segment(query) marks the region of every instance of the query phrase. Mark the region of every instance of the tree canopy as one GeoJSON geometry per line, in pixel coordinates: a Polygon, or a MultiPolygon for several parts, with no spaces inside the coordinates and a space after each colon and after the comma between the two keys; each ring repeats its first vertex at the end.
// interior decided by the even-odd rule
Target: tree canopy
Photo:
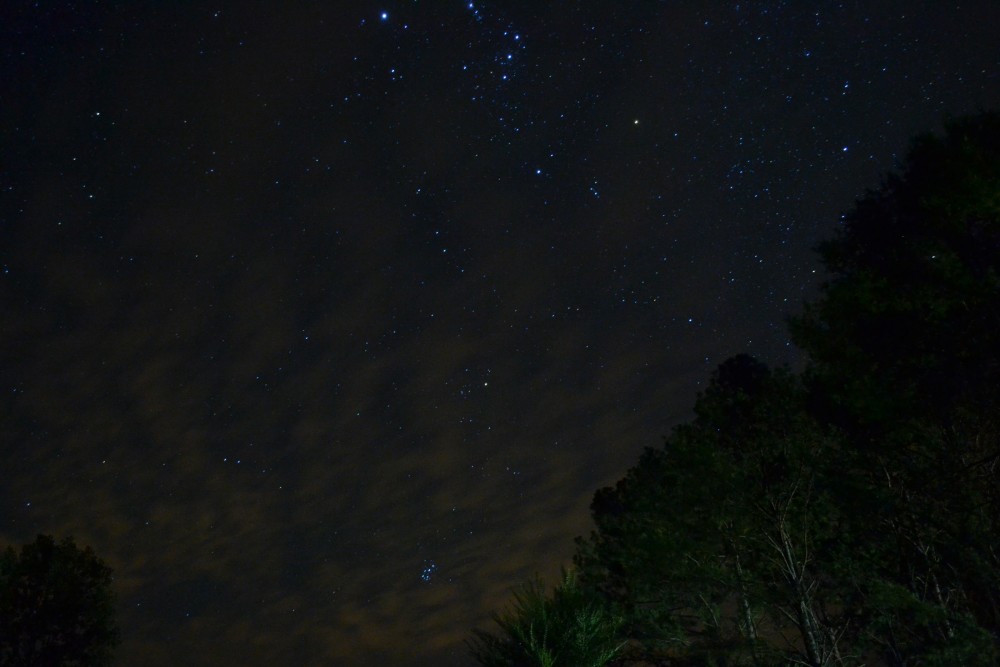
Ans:
{"type": "Polygon", "coordinates": [[[111,664],[112,652],[120,639],[115,619],[111,569],[88,548],[79,549],[70,537],[58,543],[50,536],[39,535],[34,542],[25,545],[18,551],[9,546],[0,557],[0,667],[70,667],[97,667],[111,664]]]}
{"type": "MultiPolygon", "coordinates": [[[[606,643],[626,642],[613,664],[729,665],[986,666],[1000,662],[1000,484],[1000,114],[989,113],[947,121],[944,135],[917,137],[898,173],[890,173],[844,217],[836,236],[818,248],[830,276],[816,301],[790,322],[793,338],[809,357],[804,373],[771,369],[745,353],[721,363],[696,403],[694,419],[675,428],[660,448],[649,448],[616,485],[596,491],[591,508],[595,529],[578,540],[574,565],[591,610],[602,606],[609,624],[590,629],[606,643]]],[[[550,664],[521,652],[531,641],[511,629],[538,629],[536,610],[555,603],[535,588],[536,605],[519,603],[498,621],[508,635],[509,659],[479,662],[488,666],[550,664]]],[[[573,624],[560,621],[544,625],[548,635],[565,633],[573,624]]]]}
{"type": "Polygon", "coordinates": [[[806,306],[804,315],[791,321],[794,341],[810,355],[812,377],[849,418],[872,427],[889,428],[895,420],[927,416],[946,423],[956,419],[955,408],[996,410],[1000,380],[1000,113],[990,113],[947,121],[944,136],[922,135],[914,141],[900,173],[889,173],[878,190],[869,191],[844,218],[836,236],[817,248],[831,277],[822,287],[822,298],[806,306]]]}

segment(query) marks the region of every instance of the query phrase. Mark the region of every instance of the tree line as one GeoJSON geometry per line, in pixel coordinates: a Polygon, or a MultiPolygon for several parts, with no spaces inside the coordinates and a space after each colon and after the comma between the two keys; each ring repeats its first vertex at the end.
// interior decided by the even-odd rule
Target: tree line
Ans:
{"type": "Polygon", "coordinates": [[[917,136],[903,164],[857,202],[835,235],[817,248],[829,275],[816,300],[789,322],[791,338],[808,356],[804,372],[774,369],[743,353],[721,363],[696,401],[693,420],[676,427],[660,448],[649,448],[616,485],[596,491],[591,507],[595,530],[577,540],[573,565],[551,592],[536,580],[518,589],[509,608],[495,614],[495,631],[474,630],[468,648],[483,666],[601,667],[605,665],[742,666],[805,665],[809,667],[880,665],[899,667],[1000,665],[1000,487],[1000,113],[947,120],[943,136],[917,136]]]}

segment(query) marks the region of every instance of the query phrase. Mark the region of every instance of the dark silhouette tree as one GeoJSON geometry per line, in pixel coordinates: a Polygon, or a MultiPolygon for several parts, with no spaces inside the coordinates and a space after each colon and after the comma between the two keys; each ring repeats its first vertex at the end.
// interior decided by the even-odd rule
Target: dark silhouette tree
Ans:
{"type": "Polygon", "coordinates": [[[856,520],[855,544],[870,557],[858,570],[858,595],[868,596],[869,628],[889,663],[993,664],[1000,641],[1000,522],[1000,280],[1000,114],[988,113],[947,122],[944,137],[925,135],[915,140],[900,173],[887,175],[880,189],[867,194],[844,219],[839,235],[819,247],[830,277],[817,300],[791,323],[794,340],[810,354],[808,377],[817,409],[845,432],[842,465],[862,492],[840,498],[856,520]]]}
{"type": "Polygon", "coordinates": [[[97,667],[111,664],[112,652],[119,640],[119,633],[115,620],[111,570],[89,548],[79,549],[69,537],[57,544],[51,536],[39,535],[34,542],[21,547],[19,552],[10,546],[0,557],[0,667],[97,667]]]}
{"type": "Polygon", "coordinates": [[[514,600],[510,609],[493,617],[501,633],[494,634],[478,629],[473,631],[474,639],[468,643],[473,656],[483,667],[603,667],[622,651],[623,643],[619,637],[621,620],[579,585],[575,573],[566,571],[561,582],[550,595],[546,594],[543,583],[537,580],[529,583],[514,592],[514,600]]]}
{"type": "MultiPolygon", "coordinates": [[[[923,136],[916,139],[899,174],[890,174],[847,215],[837,236],[819,247],[831,277],[801,316],[790,321],[794,339],[810,355],[804,375],[772,370],[745,354],[722,363],[695,404],[695,419],[674,429],[661,448],[647,450],[619,483],[596,492],[591,509],[596,528],[587,539],[578,538],[574,562],[588,612],[621,619],[620,635],[630,641],[614,662],[694,666],[787,665],[822,667],[874,664],[896,667],[983,667],[1000,664],[1000,190],[1000,113],[947,121],[944,137],[923,136]]],[[[535,587],[520,594],[513,610],[497,618],[505,635],[478,634],[482,665],[552,665],[552,630],[573,625],[550,622],[554,602],[535,587]]]]}
{"type": "Polygon", "coordinates": [[[887,174],[879,191],[870,191],[844,219],[838,235],[818,247],[831,279],[823,285],[821,298],[807,306],[804,315],[791,321],[794,340],[809,353],[814,380],[823,380],[826,392],[852,420],[868,426],[892,427],[894,421],[919,415],[947,423],[956,419],[955,409],[997,408],[996,388],[1000,385],[1000,114],[991,113],[948,121],[944,138],[926,134],[915,140],[900,174],[887,174]]]}
{"type": "Polygon", "coordinates": [[[763,665],[788,660],[813,667],[840,664],[848,652],[842,648],[846,623],[829,605],[838,596],[821,573],[835,540],[838,518],[824,486],[829,438],[805,411],[801,391],[794,377],[783,371],[773,373],[752,357],[741,355],[722,363],[695,407],[696,419],[677,428],[661,450],[649,449],[619,484],[596,493],[592,510],[597,529],[588,540],[578,540],[577,564],[586,584],[594,587],[626,615],[628,632],[644,649],[633,652],[636,659],[671,657],[687,664],[763,665]]]}

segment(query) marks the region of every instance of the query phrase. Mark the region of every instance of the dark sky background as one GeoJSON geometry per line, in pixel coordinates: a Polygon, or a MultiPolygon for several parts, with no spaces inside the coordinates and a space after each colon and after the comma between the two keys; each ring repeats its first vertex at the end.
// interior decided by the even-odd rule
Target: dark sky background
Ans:
{"type": "Polygon", "coordinates": [[[944,116],[1000,107],[1000,2],[915,0],[864,2],[496,2],[355,0],[351,2],[10,2],[0,17],[0,544],[28,542],[39,532],[74,536],[114,566],[124,640],[118,662],[151,666],[378,665],[461,667],[472,664],[461,642],[507,600],[510,588],[537,572],[550,580],[573,555],[572,537],[589,532],[589,500],[689,413],[697,392],[718,362],[745,350],[772,364],[800,362],[783,324],[823,279],[811,246],[834,232],[839,214],[902,157],[912,134],[939,129],[944,116]]]}

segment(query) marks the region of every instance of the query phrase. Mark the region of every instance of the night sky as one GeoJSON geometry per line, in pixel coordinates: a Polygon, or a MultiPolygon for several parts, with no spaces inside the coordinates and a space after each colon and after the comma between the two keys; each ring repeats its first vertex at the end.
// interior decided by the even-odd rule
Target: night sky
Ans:
{"type": "Polygon", "coordinates": [[[823,274],[811,247],[834,232],[841,212],[901,159],[913,134],[940,129],[944,117],[1000,108],[1000,2],[915,0],[864,2],[462,2],[449,0],[235,3],[95,2],[4,2],[0,31],[0,545],[28,542],[38,533],[73,536],[113,566],[123,638],[118,663],[154,666],[377,665],[462,667],[472,664],[462,641],[508,600],[510,588],[537,573],[551,580],[572,557],[574,536],[588,533],[592,492],[620,478],[641,452],[686,418],[715,365],[744,350],[773,365],[803,362],[788,340],[784,319],[815,293],[823,274]]]}

